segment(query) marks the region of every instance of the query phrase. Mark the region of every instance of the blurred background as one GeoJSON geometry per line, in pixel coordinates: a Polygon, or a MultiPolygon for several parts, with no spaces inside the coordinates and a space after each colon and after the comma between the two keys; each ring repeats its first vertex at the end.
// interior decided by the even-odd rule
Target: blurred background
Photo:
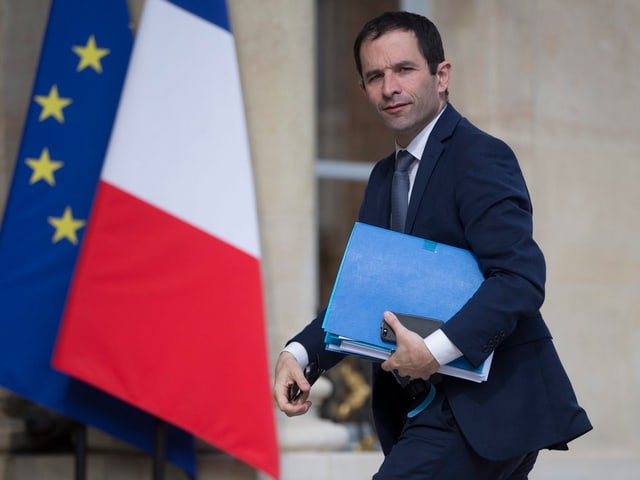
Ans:
{"type": "MultiPolygon", "coordinates": [[[[637,239],[640,229],[640,123],[636,117],[640,108],[640,4],[634,0],[353,0],[228,0],[228,4],[239,57],[260,214],[270,356],[272,365],[285,341],[306,324],[329,297],[342,252],[356,216],[370,167],[393,150],[393,138],[386,132],[358,89],[352,50],[354,37],[365,22],[385,10],[405,9],[428,15],[442,32],[446,58],[453,63],[450,102],[478,126],[509,143],[520,160],[533,200],[535,237],[545,253],[548,268],[547,297],[542,310],[579,399],[591,418],[595,430],[571,444],[571,453],[543,453],[532,479],[548,479],[633,478],[640,470],[640,243],[637,239]]],[[[381,459],[369,418],[368,364],[350,359],[328,374],[326,383],[320,386],[317,419],[277,419],[281,436],[283,479],[369,478],[381,459]],[[313,444],[311,430],[335,440],[313,444]]],[[[48,0],[0,0],[0,213],[6,202],[48,13],[48,0]]],[[[66,421],[2,390],[0,394],[0,478],[61,478],[28,470],[53,452],[69,452],[72,441],[66,421]]],[[[253,470],[203,447],[200,478],[257,478],[253,470]]],[[[89,447],[103,455],[97,465],[109,465],[110,454],[136,456],[115,441],[92,431],[89,447]]],[[[51,459],[61,472],[72,468],[64,455],[51,459]]],[[[130,0],[133,18],[139,17],[144,0],[130,0]]]]}

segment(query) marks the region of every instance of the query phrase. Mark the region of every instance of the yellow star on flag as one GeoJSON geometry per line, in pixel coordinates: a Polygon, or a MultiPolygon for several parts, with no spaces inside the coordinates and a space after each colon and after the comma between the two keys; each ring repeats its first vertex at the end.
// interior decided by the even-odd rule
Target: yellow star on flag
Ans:
{"type": "Polygon", "coordinates": [[[70,241],[73,245],[78,244],[77,231],[87,223],[85,221],[73,218],[71,207],[67,206],[62,217],[54,217],[52,216],[48,217],[48,223],[52,225],[55,229],[55,232],[52,239],[52,243],[56,243],[62,239],[65,238],[70,241]]]}
{"type": "Polygon", "coordinates": [[[61,168],[65,164],[61,161],[51,160],[48,148],[44,148],[41,153],[40,157],[37,159],[31,158],[27,158],[25,162],[33,171],[29,182],[30,186],[40,180],[44,180],[51,186],[55,186],[54,172],[61,168]]]}
{"type": "Polygon", "coordinates": [[[42,121],[52,116],[60,123],[64,123],[63,109],[73,102],[71,98],[61,98],[59,95],[57,85],[54,84],[51,88],[47,96],[37,95],[34,98],[35,102],[39,104],[42,108],[38,121],[42,121]]]}
{"type": "Polygon", "coordinates": [[[73,52],[77,54],[80,58],[77,68],[77,71],[81,71],[88,67],[93,68],[97,73],[102,73],[101,59],[110,53],[110,50],[105,48],[98,48],[95,41],[95,36],[91,35],[87,41],[86,45],[84,47],[75,45],[72,48],[73,52]]]}

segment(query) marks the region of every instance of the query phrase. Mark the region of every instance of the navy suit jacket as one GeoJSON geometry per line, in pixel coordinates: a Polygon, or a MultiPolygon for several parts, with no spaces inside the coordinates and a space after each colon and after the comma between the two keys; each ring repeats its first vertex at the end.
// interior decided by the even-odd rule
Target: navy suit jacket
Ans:
{"type": "MultiPolygon", "coordinates": [[[[544,258],[532,235],[532,208],[528,192],[515,155],[505,143],[481,131],[464,118],[449,104],[435,125],[421,159],[411,195],[405,233],[470,250],[475,254],[485,279],[476,293],[441,329],[473,365],[479,365],[491,352],[495,351],[488,381],[479,384],[445,375],[441,384],[459,427],[474,450],[483,457],[493,460],[502,460],[544,448],[566,448],[566,443],[592,428],[585,412],[578,404],[572,387],[553,345],[551,335],[539,311],[544,299],[545,267],[544,258]]],[[[393,376],[374,365],[372,402],[377,431],[384,450],[387,454],[401,430],[406,407],[403,394],[393,376]]],[[[390,192],[395,159],[392,154],[375,165],[371,174],[360,211],[359,221],[386,228],[390,225],[390,192]]],[[[312,357],[319,356],[321,367],[329,369],[343,357],[324,350],[322,324],[324,311],[292,340],[302,343],[312,357]]]]}

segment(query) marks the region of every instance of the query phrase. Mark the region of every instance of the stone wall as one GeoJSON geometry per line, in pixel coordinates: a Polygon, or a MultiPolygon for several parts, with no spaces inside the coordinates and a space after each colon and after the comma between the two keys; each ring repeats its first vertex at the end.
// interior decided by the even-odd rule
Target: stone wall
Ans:
{"type": "Polygon", "coordinates": [[[587,410],[596,429],[573,444],[575,449],[631,453],[637,457],[640,452],[640,257],[640,214],[640,190],[635,186],[640,176],[640,129],[637,118],[640,105],[639,63],[640,39],[636,27],[640,21],[640,5],[632,0],[608,2],[572,0],[544,0],[528,1],[486,0],[482,1],[432,2],[432,14],[444,38],[446,55],[453,64],[451,100],[470,119],[510,144],[519,157],[532,194],[536,237],[546,255],[548,270],[547,295],[543,311],[581,402],[587,410]]]}

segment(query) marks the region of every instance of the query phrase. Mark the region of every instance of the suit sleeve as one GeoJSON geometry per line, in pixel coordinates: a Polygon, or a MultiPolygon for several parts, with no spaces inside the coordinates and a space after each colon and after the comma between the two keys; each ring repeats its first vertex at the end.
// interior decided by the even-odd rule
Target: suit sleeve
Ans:
{"type": "Polygon", "coordinates": [[[324,342],[325,333],[322,327],[326,310],[326,308],[300,332],[287,342],[288,343],[295,341],[303,345],[306,350],[310,360],[313,359],[317,360],[321,369],[328,370],[345,357],[345,355],[326,350],[324,342]]]}
{"type": "Polygon", "coordinates": [[[544,299],[545,264],[543,255],[533,238],[532,227],[532,208],[527,188],[515,155],[508,146],[501,141],[484,134],[475,134],[454,155],[456,167],[455,200],[466,243],[477,258],[485,280],[477,292],[458,313],[445,324],[443,331],[473,365],[478,365],[523,322],[536,317],[544,299]]]}

